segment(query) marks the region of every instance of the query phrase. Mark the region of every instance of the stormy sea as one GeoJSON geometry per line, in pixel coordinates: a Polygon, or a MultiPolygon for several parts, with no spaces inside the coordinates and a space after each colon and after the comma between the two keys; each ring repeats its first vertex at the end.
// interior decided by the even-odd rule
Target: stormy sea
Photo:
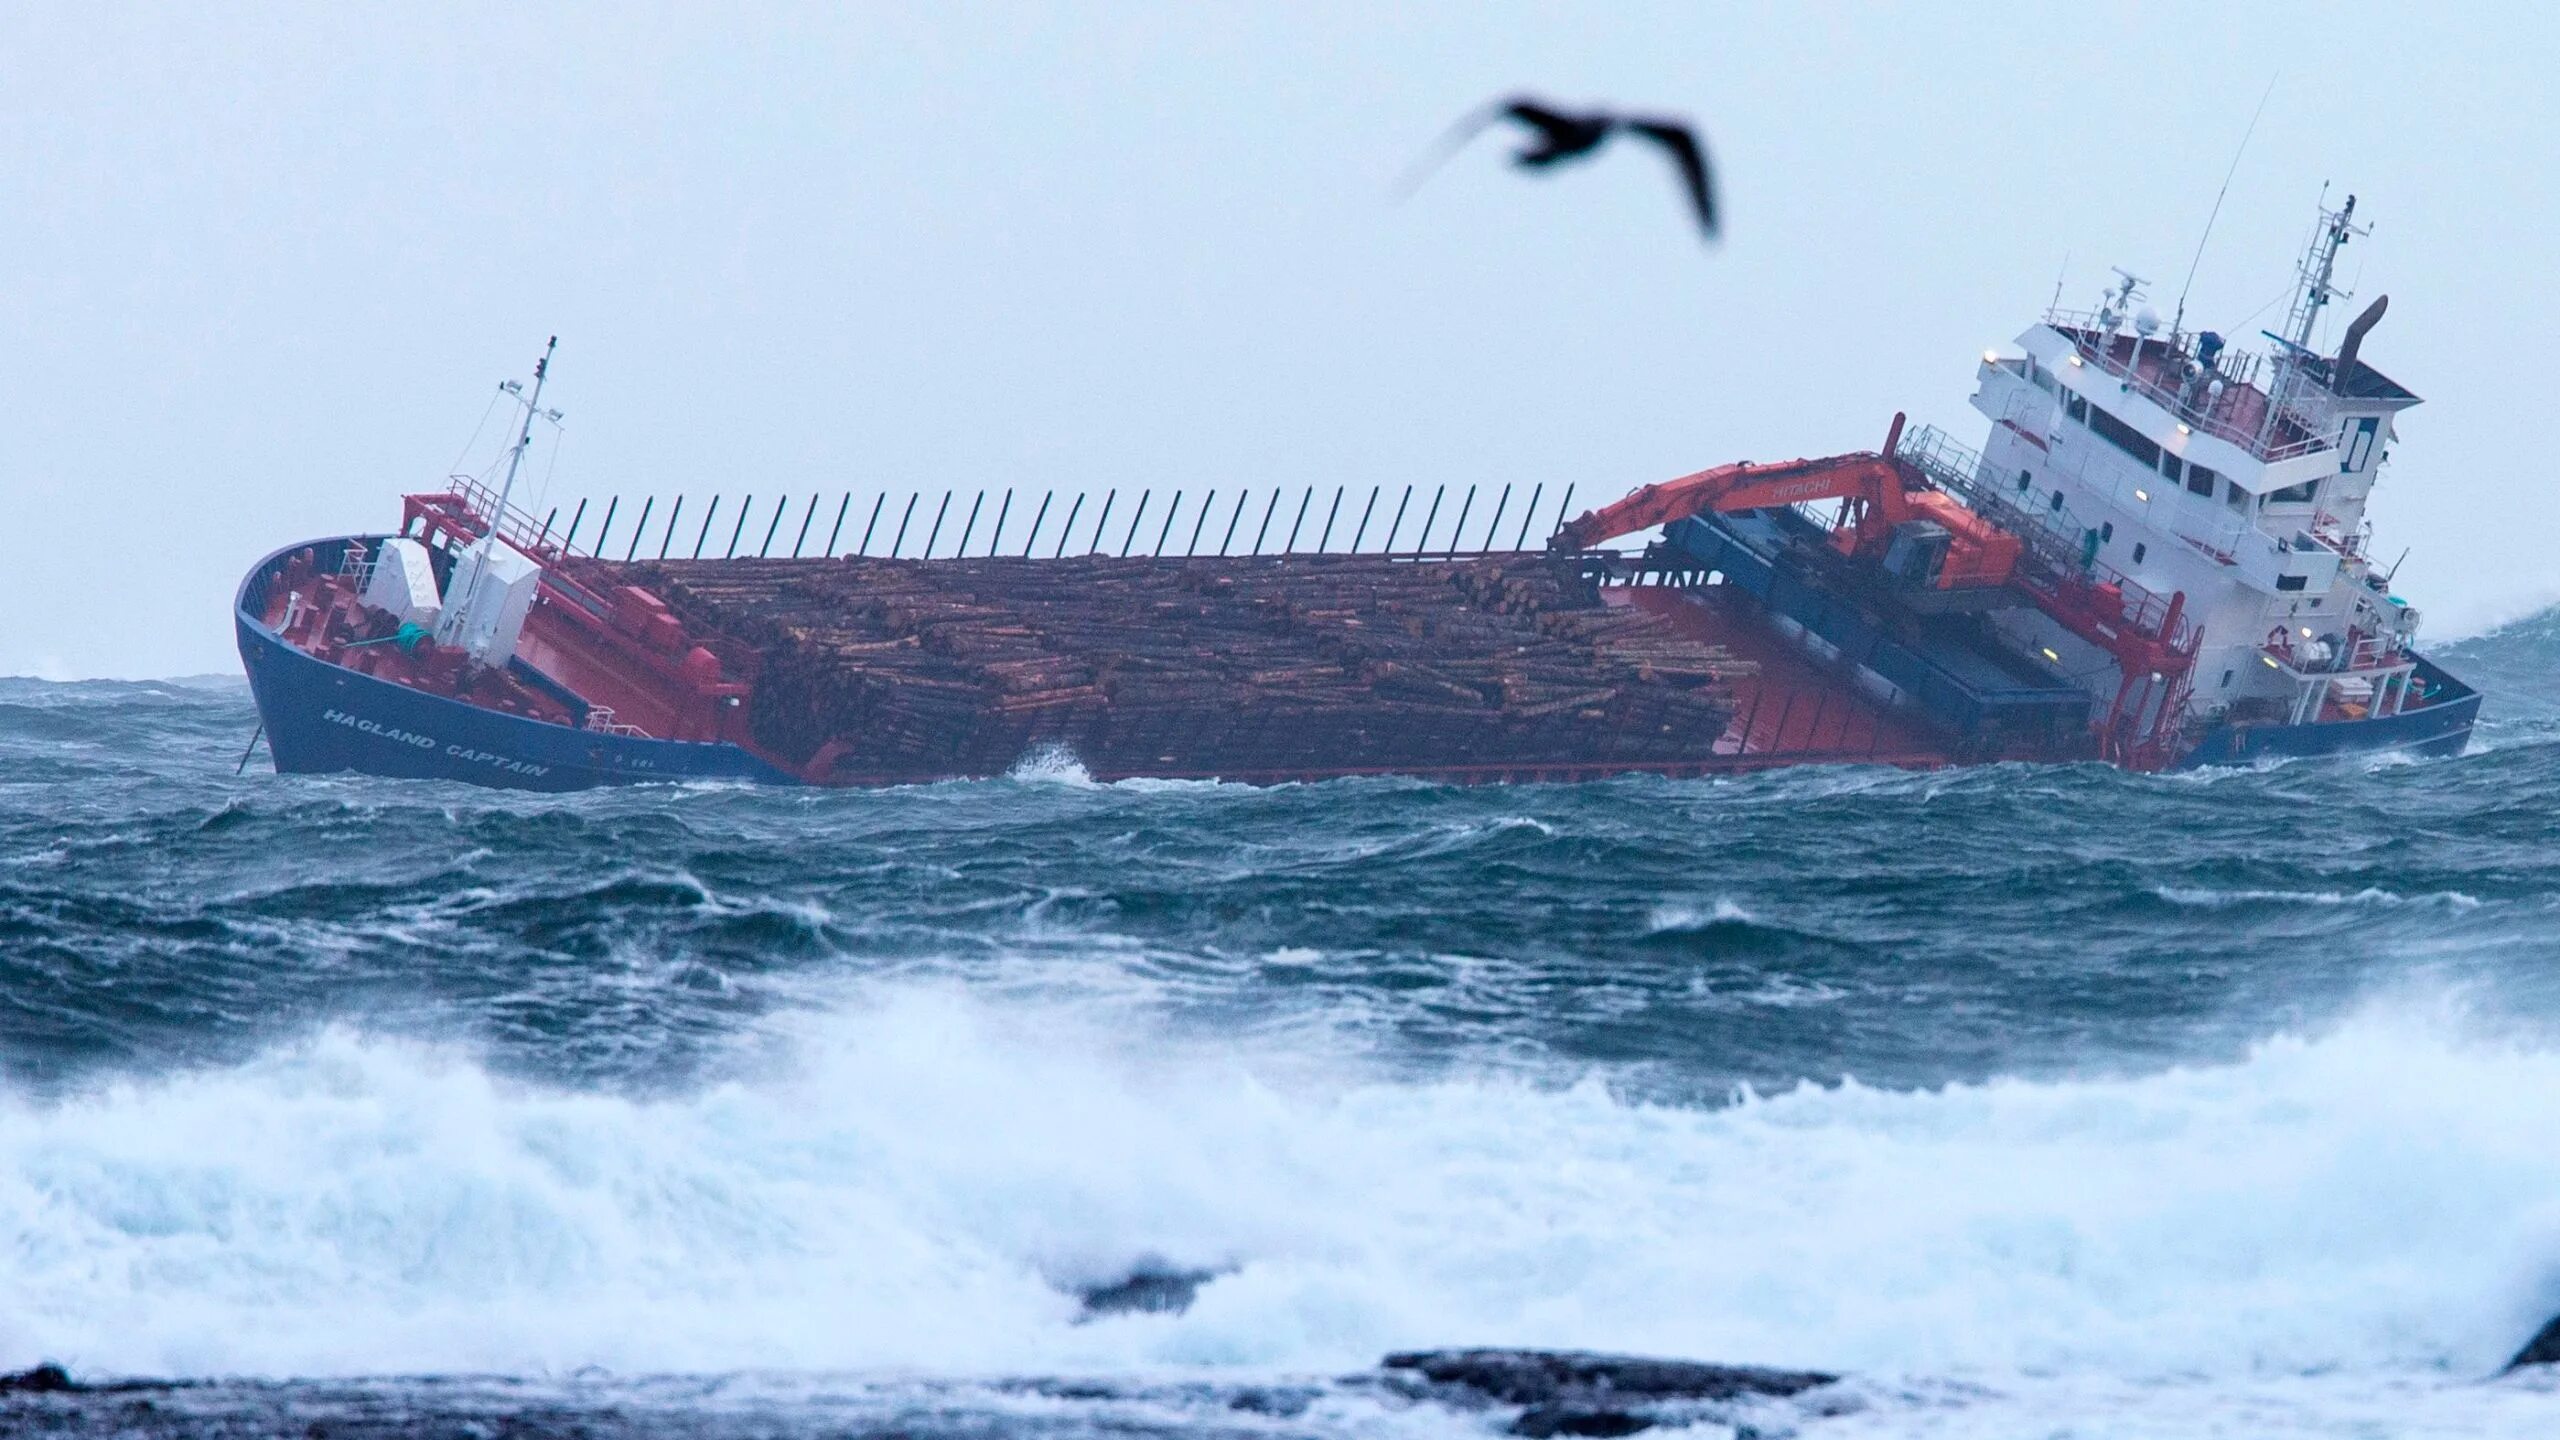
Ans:
{"type": "Polygon", "coordinates": [[[255,719],[240,682],[0,684],[0,1372],[64,1367],[0,1394],[0,1432],[60,1436],[1468,1436],[1633,1430],[1703,1438],[2536,1436],[2560,1433],[2560,1375],[2500,1368],[2560,1307],[2560,617],[2545,615],[2439,653],[2491,696],[2473,753],[2142,777],[2098,768],[1812,769],[1727,781],[1462,788],[1378,780],[1281,787],[1088,782],[1068,756],[1037,757],[1008,779],[867,793],[681,787],[550,797],[364,779],[233,775],[255,719]],[[1654,1392],[1621,1375],[1580,1384],[1580,1410],[1393,1355],[1464,1347],[1594,1351],[1818,1373],[1793,1385],[1654,1392]]]}

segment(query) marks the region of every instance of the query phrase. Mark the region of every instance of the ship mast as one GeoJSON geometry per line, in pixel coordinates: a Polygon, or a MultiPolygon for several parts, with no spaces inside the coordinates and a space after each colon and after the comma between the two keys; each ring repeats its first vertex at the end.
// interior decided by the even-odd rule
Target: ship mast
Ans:
{"type": "Polygon", "coordinates": [[[2299,268],[2303,286],[2296,298],[2284,338],[2300,356],[2311,354],[2312,334],[2321,310],[2333,299],[2352,298],[2331,285],[2338,251],[2352,238],[2371,234],[2371,226],[2357,227],[2352,222],[2357,197],[2350,195],[2341,209],[2334,211],[2322,210],[2322,224],[2299,268]]]}
{"type": "MultiPolygon", "coordinates": [[[[509,511],[512,496],[535,421],[543,415],[540,400],[549,365],[558,347],[556,334],[548,339],[544,353],[535,366],[531,396],[525,398],[518,438],[510,448],[506,475],[492,514],[486,517],[486,527],[475,550],[467,557],[468,565],[456,566],[457,592],[438,621],[437,640],[449,643],[462,639],[470,633],[469,618],[479,593],[481,576],[485,573],[509,511]]],[[[489,640],[485,637],[470,646],[472,660],[485,662],[489,640]]],[[[523,397],[523,383],[510,380],[501,383],[500,389],[523,397]]]]}
{"type": "MultiPolygon", "coordinates": [[[[549,364],[557,348],[557,335],[548,340],[545,352],[535,366],[532,394],[525,404],[519,437],[510,451],[508,468],[488,530],[482,541],[483,559],[495,541],[508,509],[523,457],[529,447],[533,424],[540,415],[540,399],[549,364]]],[[[512,392],[521,392],[520,382],[509,381],[505,387],[512,392]]]]}

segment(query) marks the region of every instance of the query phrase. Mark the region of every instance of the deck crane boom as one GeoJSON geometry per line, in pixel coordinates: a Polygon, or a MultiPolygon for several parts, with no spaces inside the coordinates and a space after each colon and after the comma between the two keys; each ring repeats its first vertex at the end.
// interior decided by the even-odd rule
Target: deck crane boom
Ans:
{"type": "Polygon", "coordinates": [[[1560,527],[1549,543],[1551,550],[1575,551],[1703,512],[1729,513],[1828,500],[1849,502],[1831,541],[1843,554],[1881,557],[1899,528],[1922,521],[1944,529],[1948,538],[1947,552],[1932,581],[1940,589],[2005,585],[2018,565],[2022,542],[1946,493],[1929,486],[1893,456],[1905,420],[1897,413],[1883,450],[1758,465],[1743,463],[1718,467],[1644,487],[1619,501],[1584,514],[1560,527]]]}

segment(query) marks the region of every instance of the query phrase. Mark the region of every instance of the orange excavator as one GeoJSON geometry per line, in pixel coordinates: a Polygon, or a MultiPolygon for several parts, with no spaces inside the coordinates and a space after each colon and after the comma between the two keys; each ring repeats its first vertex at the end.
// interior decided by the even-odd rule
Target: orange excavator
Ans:
{"type": "Polygon", "coordinates": [[[1559,528],[1549,548],[1572,552],[1693,515],[1766,509],[1810,501],[1841,500],[1848,502],[1829,542],[1844,555],[1886,562],[1898,536],[1915,539],[1933,529],[1947,536],[1944,555],[1927,578],[1936,589],[1952,589],[2006,585],[2016,570],[2022,547],[2019,538],[1982,517],[1953,496],[1919,482],[1893,455],[1906,420],[1896,413],[1883,451],[1763,464],[1737,463],[1646,486],[1616,503],[1587,512],[1559,528]]]}

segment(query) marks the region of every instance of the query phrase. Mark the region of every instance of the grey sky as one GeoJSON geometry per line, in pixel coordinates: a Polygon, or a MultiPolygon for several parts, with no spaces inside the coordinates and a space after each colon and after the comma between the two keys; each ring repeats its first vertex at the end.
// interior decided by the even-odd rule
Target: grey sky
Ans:
{"type": "Polygon", "coordinates": [[[907,487],[1574,482],[1592,499],[1712,463],[1873,447],[1896,407],[1976,441],[1971,365],[2038,315],[2068,254],[2065,300],[2086,305],[2115,263],[2139,270],[2168,310],[2233,148],[2270,77],[2278,82],[2196,280],[2188,319],[2244,338],[2275,324],[2324,179],[2378,224],[2341,267],[2361,296],[2393,296],[2366,356],[2421,395],[2374,510],[2381,543],[2439,639],[2552,598],[2560,490],[2545,473],[2550,404],[2507,383],[2551,349],[2560,30],[2547,7],[2471,7],[2437,25],[2386,10],[2238,5],[1907,9],[1120,5],[12,8],[0,17],[0,335],[0,674],[145,675],[234,670],[227,601],[241,571],[283,542],[392,524],[400,493],[437,483],[503,379],[562,336],[553,400],[570,415],[549,494],[907,487]],[[1400,207],[1387,182],[1460,111],[1511,88],[1692,112],[1710,135],[1730,215],[1721,250],[1699,244],[1658,160],[1630,151],[1536,182],[1507,173],[1491,136],[1400,207]]]}

